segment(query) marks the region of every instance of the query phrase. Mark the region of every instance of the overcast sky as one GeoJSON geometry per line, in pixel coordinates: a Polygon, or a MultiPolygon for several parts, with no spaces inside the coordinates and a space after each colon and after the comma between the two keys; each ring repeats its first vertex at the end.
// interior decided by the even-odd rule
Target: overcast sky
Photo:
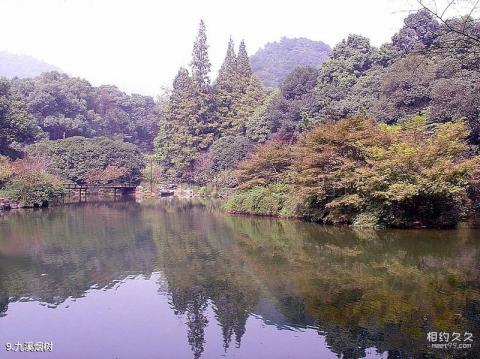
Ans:
{"type": "Polygon", "coordinates": [[[2,17],[0,24],[0,50],[31,55],[58,67],[69,74],[82,77],[96,85],[113,83],[125,91],[153,95],[158,94],[162,86],[169,86],[179,67],[189,65],[193,42],[196,35],[199,20],[203,18],[206,23],[211,62],[215,71],[223,60],[228,39],[231,34],[237,45],[241,39],[245,39],[249,53],[253,54],[268,42],[276,41],[283,37],[305,37],[315,40],[321,40],[333,46],[350,33],[362,34],[370,38],[374,46],[389,41],[391,37],[402,25],[402,21],[414,4],[409,0],[234,0],[167,0],[0,0],[0,10],[2,17]]]}

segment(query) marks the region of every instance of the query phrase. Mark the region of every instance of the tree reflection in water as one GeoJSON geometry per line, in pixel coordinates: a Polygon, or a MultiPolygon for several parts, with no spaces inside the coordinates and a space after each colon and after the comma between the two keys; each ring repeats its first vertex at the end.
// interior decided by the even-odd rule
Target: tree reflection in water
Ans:
{"type": "MultiPolygon", "coordinates": [[[[466,228],[448,231],[353,231],[347,228],[324,227],[306,223],[273,219],[228,216],[219,211],[214,202],[188,201],[162,201],[147,203],[110,203],[78,205],[9,215],[0,218],[0,318],[9,314],[8,303],[28,299],[57,305],[69,297],[78,298],[93,288],[108,289],[133,274],[148,277],[158,271],[165,280],[165,287],[158,290],[168,295],[170,305],[175,314],[184,318],[188,328],[187,339],[195,358],[201,358],[206,344],[206,328],[216,321],[221,327],[223,348],[227,353],[233,341],[240,348],[249,317],[253,315],[282,330],[316,329],[324,338],[331,351],[345,358],[363,358],[370,347],[393,358],[414,357],[442,357],[442,352],[430,349],[425,338],[428,331],[470,331],[478,338],[480,323],[480,254],[479,231],[466,228]]],[[[479,352],[478,339],[472,349],[457,353],[469,358],[479,352]]]]}

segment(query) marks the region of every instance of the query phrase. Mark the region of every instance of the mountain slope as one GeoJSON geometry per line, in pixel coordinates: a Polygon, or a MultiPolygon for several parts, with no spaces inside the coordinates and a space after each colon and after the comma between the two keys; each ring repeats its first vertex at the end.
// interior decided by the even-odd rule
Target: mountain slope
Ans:
{"type": "Polygon", "coordinates": [[[265,87],[270,88],[278,86],[292,70],[299,66],[308,66],[319,67],[328,57],[331,51],[330,46],[320,41],[315,41],[305,38],[294,38],[292,39],[283,37],[279,42],[268,43],[265,47],[259,50],[250,58],[253,70],[265,87]]]}
{"type": "Polygon", "coordinates": [[[58,68],[45,62],[28,55],[20,55],[2,51],[0,51],[0,77],[5,77],[9,79],[16,77],[22,78],[35,77],[44,72],[54,71],[58,71],[58,68]]]}

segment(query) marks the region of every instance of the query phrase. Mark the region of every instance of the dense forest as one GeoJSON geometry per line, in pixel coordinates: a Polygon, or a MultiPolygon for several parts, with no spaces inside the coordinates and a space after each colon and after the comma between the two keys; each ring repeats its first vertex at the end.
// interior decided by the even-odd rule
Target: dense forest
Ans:
{"type": "MultiPolygon", "coordinates": [[[[426,9],[407,15],[403,26],[389,42],[377,48],[371,45],[369,39],[359,35],[350,35],[334,47],[325,62],[328,47],[314,44],[312,51],[320,51],[316,64],[322,66],[296,66],[277,87],[269,90],[253,71],[244,40],[236,47],[232,39],[228,42],[225,58],[216,78],[212,80],[206,26],[202,20],[194,45],[189,69],[180,67],[168,99],[156,102],[150,97],[126,94],[111,86],[93,87],[86,81],[53,72],[31,79],[0,80],[0,153],[12,157],[25,157],[14,162],[5,159],[0,179],[0,186],[7,187],[19,167],[36,168],[31,162],[40,163],[38,149],[43,147],[48,155],[64,146],[69,155],[76,156],[67,137],[82,136],[94,141],[97,136],[109,137],[113,141],[132,143],[128,151],[153,151],[159,179],[162,183],[187,183],[206,187],[210,192],[228,196],[226,208],[232,212],[299,217],[323,223],[344,223],[369,226],[451,226],[466,216],[478,197],[480,126],[480,22],[469,17],[440,21],[426,9]],[[26,145],[39,141],[45,143],[34,150],[26,145]],[[24,161],[23,167],[14,163],[24,161]]],[[[134,172],[118,159],[99,165],[98,171],[108,171],[104,175],[84,172],[81,177],[71,176],[51,164],[70,162],[56,157],[42,167],[50,175],[80,182],[93,178],[105,178],[106,182],[128,177],[138,180],[138,164],[134,172]]],[[[279,80],[288,66],[279,62],[276,80],[262,78],[263,82],[279,80]]],[[[302,40],[300,49],[308,43],[302,40]]]]}

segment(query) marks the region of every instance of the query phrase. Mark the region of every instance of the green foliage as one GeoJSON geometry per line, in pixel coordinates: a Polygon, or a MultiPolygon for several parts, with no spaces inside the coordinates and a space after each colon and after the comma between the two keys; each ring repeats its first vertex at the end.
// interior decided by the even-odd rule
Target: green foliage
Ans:
{"type": "Polygon", "coordinates": [[[9,159],[0,155],[0,187],[13,175],[14,171],[13,167],[9,159]]]}
{"type": "Polygon", "coordinates": [[[266,142],[271,136],[274,131],[275,121],[270,115],[273,111],[269,110],[277,103],[280,96],[280,89],[272,90],[269,95],[265,97],[264,101],[255,108],[254,112],[250,115],[245,124],[245,132],[247,137],[252,141],[262,143],[266,142]]]}
{"type": "Polygon", "coordinates": [[[40,130],[27,110],[25,103],[12,91],[10,82],[0,78],[0,155],[12,154],[14,150],[11,146],[16,142],[31,142],[40,135],[40,130]]]}
{"type": "Polygon", "coordinates": [[[273,184],[263,187],[257,186],[236,192],[228,200],[225,205],[225,209],[231,213],[239,213],[260,215],[289,217],[293,214],[288,207],[288,201],[291,194],[288,186],[283,184],[273,184]]]}
{"type": "MultiPolygon", "coordinates": [[[[163,115],[160,121],[159,130],[154,142],[156,158],[164,170],[164,174],[171,179],[175,178],[186,181],[190,178],[196,160],[204,154],[217,136],[218,127],[215,108],[215,98],[210,83],[209,74],[211,66],[208,57],[208,46],[206,42],[206,32],[205,23],[201,21],[197,38],[194,44],[191,67],[192,71],[191,78],[187,69],[181,68],[174,81],[171,95],[163,115]]],[[[223,72],[228,70],[223,68],[223,72]]]]}
{"type": "Polygon", "coordinates": [[[385,122],[390,123],[407,118],[412,115],[421,112],[425,112],[430,102],[430,86],[435,80],[435,65],[432,59],[428,59],[421,55],[411,54],[393,63],[386,71],[382,79],[381,92],[378,101],[375,103],[374,112],[379,120],[385,122]]]}
{"type": "Polygon", "coordinates": [[[234,127],[234,133],[239,134],[245,134],[246,128],[246,123],[248,120],[248,118],[252,116],[256,108],[264,101],[265,95],[262,87],[258,79],[253,75],[249,77],[243,79],[243,82],[240,82],[243,87],[240,96],[236,105],[236,124],[234,127]]]}
{"type": "Polygon", "coordinates": [[[405,53],[416,51],[417,52],[433,46],[438,43],[441,30],[439,23],[434,19],[432,14],[425,9],[423,9],[407,16],[404,21],[405,25],[392,39],[392,43],[396,50],[405,53]]]}
{"type": "Polygon", "coordinates": [[[362,212],[364,213],[360,213],[354,218],[353,223],[354,228],[355,227],[364,228],[374,228],[378,226],[379,224],[380,219],[378,213],[372,212],[362,212]]]}
{"type": "Polygon", "coordinates": [[[150,149],[153,138],[157,132],[158,112],[157,106],[151,97],[138,95],[127,95],[114,86],[106,86],[94,87],[87,81],[56,72],[49,72],[32,79],[20,79],[12,80],[12,87],[19,96],[27,103],[28,111],[35,119],[37,123],[48,135],[49,139],[58,139],[75,136],[91,137],[96,136],[106,136],[118,138],[137,144],[146,149],[150,149]]]}
{"type": "Polygon", "coordinates": [[[290,73],[280,87],[280,94],[277,98],[272,100],[265,116],[272,130],[271,137],[278,136],[289,139],[294,138],[317,121],[315,118],[317,110],[317,105],[314,92],[317,85],[318,72],[315,68],[309,67],[299,67],[290,73]]]}
{"type": "Polygon", "coordinates": [[[398,122],[409,118],[419,113],[427,114],[431,123],[438,123],[456,120],[462,118],[466,120],[471,130],[471,139],[473,143],[478,143],[480,107],[480,76],[478,71],[466,69],[464,63],[460,63],[457,59],[436,54],[430,57],[424,54],[412,53],[401,57],[388,67],[380,79],[381,83],[378,99],[372,103],[370,112],[379,120],[390,123],[398,122]]]}
{"type": "Polygon", "coordinates": [[[199,26],[198,34],[196,39],[194,45],[192,53],[192,61],[191,65],[192,69],[192,76],[193,80],[198,87],[200,91],[209,91],[210,83],[209,75],[211,68],[211,64],[208,57],[208,49],[206,31],[206,27],[203,20],[201,20],[199,26]]]}
{"type": "MultiPolygon", "coordinates": [[[[186,69],[181,68],[174,81],[172,92],[160,123],[158,135],[155,140],[155,151],[156,159],[163,168],[166,176],[181,181],[191,181],[204,183],[206,177],[215,172],[226,169],[239,161],[236,157],[245,155],[246,142],[243,138],[247,120],[265,97],[260,83],[252,74],[244,41],[241,43],[238,56],[236,57],[233,40],[229,41],[225,58],[214,86],[210,87],[208,75],[210,67],[206,42],[205,24],[201,22],[198,36],[194,46],[191,77],[186,69]],[[235,139],[231,145],[222,150],[218,145],[207,154],[208,149],[216,139],[228,136],[235,139]],[[233,154],[232,149],[240,150],[238,154],[233,154]]],[[[220,144],[228,144],[223,139],[220,144]]]]}
{"type": "Polygon", "coordinates": [[[251,67],[249,58],[246,49],[245,41],[243,40],[242,40],[239,47],[238,55],[236,61],[236,70],[240,78],[249,78],[251,77],[253,73],[251,67]]]}
{"type": "Polygon", "coordinates": [[[215,103],[219,125],[219,131],[221,136],[230,135],[241,135],[245,133],[247,120],[264,99],[264,94],[262,86],[257,78],[252,73],[244,40],[241,43],[239,49],[238,56],[235,56],[233,40],[230,39],[227,50],[227,54],[219,72],[217,80],[214,87],[215,95],[215,103]]]}
{"type": "Polygon", "coordinates": [[[172,91],[165,116],[160,123],[160,129],[155,141],[156,157],[162,166],[167,169],[167,175],[182,177],[191,167],[194,161],[201,153],[206,151],[213,141],[215,136],[215,129],[211,119],[205,118],[208,114],[212,115],[208,108],[209,104],[206,100],[205,94],[200,93],[198,88],[186,69],[181,68],[174,82],[172,91]]]}
{"type": "MultiPolygon", "coordinates": [[[[479,144],[480,95],[478,64],[478,56],[470,54],[476,54],[476,45],[464,40],[454,29],[460,19],[450,19],[447,29],[446,24],[441,24],[426,11],[422,10],[405,18],[405,26],[393,37],[392,42],[377,48],[370,46],[368,39],[353,34],[334,48],[331,58],[322,65],[316,90],[315,113],[312,117],[324,120],[337,120],[359,115],[372,117],[379,121],[390,123],[401,122],[420,113],[428,115],[430,122],[435,123],[457,120],[463,118],[467,120],[471,133],[471,142],[479,144]]],[[[478,20],[472,21],[468,26],[478,29],[478,20]]]]}
{"type": "Polygon", "coordinates": [[[249,140],[242,136],[225,136],[214,142],[210,149],[210,154],[212,158],[212,167],[214,171],[222,171],[227,169],[231,169],[247,156],[250,151],[252,146],[249,140]]]}
{"type": "Polygon", "coordinates": [[[114,86],[101,86],[95,89],[94,104],[94,111],[100,116],[99,121],[94,127],[99,126],[95,131],[95,136],[105,136],[126,141],[135,144],[144,150],[151,150],[154,138],[158,131],[159,110],[158,105],[151,96],[144,96],[137,94],[128,95],[114,86]]]}
{"type": "Polygon", "coordinates": [[[299,153],[303,154],[298,166],[298,182],[303,188],[303,194],[314,205],[312,214],[325,222],[351,223],[358,214],[366,212],[378,213],[380,224],[403,227],[415,225],[436,226],[453,226],[462,216],[468,207],[467,190],[478,172],[479,157],[468,159],[469,148],[465,140],[468,134],[463,122],[449,123],[439,126],[432,131],[425,127],[425,118],[418,117],[405,124],[397,131],[388,131],[368,120],[358,119],[344,120],[334,124],[323,125],[309,133],[299,146],[299,153]]]}
{"type": "MultiPolygon", "coordinates": [[[[339,119],[358,114],[361,108],[354,91],[352,89],[362,78],[367,75],[368,71],[376,68],[380,62],[381,57],[378,54],[378,50],[371,46],[368,39],[359,35],[349,35],[347,39],[339,43],[333,50],[332,55],[329,61],[325,62],[320,69],[319,79],[316,92],[319,109],[319,117],[326,119],[339,119]]],[[[374,96],[370,92],[368,96],[374,96]]]]}
{"type": "Polygon", "coordinates": [[[219,191],[222,192],[227,189],[236,187],[238,183],[237,179],[232,173],[238,163],[245,159],[251,151],[253,146],[252,142],[244,136],[233,136],[227,135],[216,140],[212,145],[207,152],[196,158],[192,166],[191,170],[186,173],[186,177],[189,182],[203,186],[214,187],[213,192],[219,191]]]}
{"type": "Polygon", "coordinates": [[[57,176],[79,184],[86,183],[93,172],[101,172],[108,168],[108,166],[115,166],[126,170],[119,177],[114,179],[116,183],[139,183],[141,178],[141,173],[144,166],[144,160],[140,151],[135,145],[102,137],[98,137],[89,139],[82,137],[72,137],[63,140],[45,141],[29,146],[27,150],[28,156],[32,158],[45,158],[49,160],[48,171],[57,176]]]}
{"type": "Polygon", "coordinates": [[[43,171],[24,171],[8,181],[3,192],[6,196],[12,200],[19,202],[21,206],[27,207],[44,206],[60,198],[64,192],[62,182],[57,178],[43,171]]]}
{"type": "Polygon", "coordinates": [[[215,96],[215,104],[217,116],[220,122],[219,126],[219,130],[223,134],[227,134],[227,132],[235,134],[240,132],[237,114],[237,106],[241,93],[237,68],[237,58],[235,52],[233,40],[230,38],[228,45],[227,52],[223,63],[221,67],[216,81],[214,86],[215,96]]]}
{"type": "Polygon", "coordinates": [[[279,143],[273,143],[259,147],[253,155],[239,166],[238,174],[241,184],[234,195],[236,211],[241,212],[242,205],[245,198],[253,199],[256,209],[264,196],[263,190],[274,184],[288,184],[296,204],[288,207],[294,209],[297,216],[325,223],[354,223],[359,226],[372,225],[382,225],[403,227],[414,226],[450,226],[456,224],[469,207],[468,190],[480,172],[480,157],[469,158],[470,149],[466,140],[468,133],[464,121],[447,123],[432,127],[427,125],[426,116],[418,116],[397,126],[378,125],[370,119],[356,118],[321,125],[309,132],[294,146],[286,148],[279,143]]]}

